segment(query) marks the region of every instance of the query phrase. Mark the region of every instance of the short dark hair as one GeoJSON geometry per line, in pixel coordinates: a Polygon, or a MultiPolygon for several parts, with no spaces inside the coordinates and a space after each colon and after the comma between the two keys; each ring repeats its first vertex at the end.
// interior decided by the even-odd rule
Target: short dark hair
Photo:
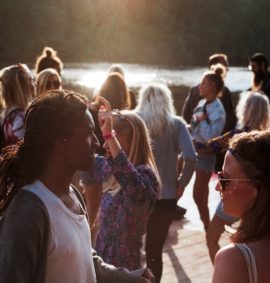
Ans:
{"type": "Polygon", "coordinates": [[[257,63],[261,65],[262,63],[266,63],[265,64],[266,69],[268,66],[268,60],[266,56],[262,53],[254,53],[251,57],[250,55],[249,61],[252,61],[257,63]]]}
{"type": "Polygon", "coordinates": [[[226,67],[227,69],[229,66],[229,64],[228,59],[226,54],[221,53],[217,53],[212,55],[208,58],[208,68],[210,69],[211,66],[219,63],[226,67]]]}

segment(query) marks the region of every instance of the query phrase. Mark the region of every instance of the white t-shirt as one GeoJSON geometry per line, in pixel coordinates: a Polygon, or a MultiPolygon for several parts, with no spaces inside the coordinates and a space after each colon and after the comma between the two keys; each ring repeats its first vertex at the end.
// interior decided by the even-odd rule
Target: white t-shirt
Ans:
{"type": "Polygon", "coordinates": [[[47,208],[49,214],[50,226],[50,232],[48,248],[48,255],[46,271],[46,283],[96,283],[96,277],[91,250],[91,239],[89,227],[85,214],[81,215],[76,214],[69,210],[59,198],[44,185],[41,181],[38,180],[33,183],[22,188],[33,193],[40,198],[47,208]]]}

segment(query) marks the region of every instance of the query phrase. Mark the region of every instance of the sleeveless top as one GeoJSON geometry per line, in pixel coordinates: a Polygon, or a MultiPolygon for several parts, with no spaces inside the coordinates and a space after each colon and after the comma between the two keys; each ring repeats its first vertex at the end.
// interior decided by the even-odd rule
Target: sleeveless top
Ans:
{"type": "Polygon", "coordinates": [[[249,283],[257,283],[258,279],[257,269],[256,264],[255,257],[253,253],[249,247],[245,244],[235,244],[235,246],[239,248],[245,259],[246,264],[247,266],[249,279],[249,283]]]}

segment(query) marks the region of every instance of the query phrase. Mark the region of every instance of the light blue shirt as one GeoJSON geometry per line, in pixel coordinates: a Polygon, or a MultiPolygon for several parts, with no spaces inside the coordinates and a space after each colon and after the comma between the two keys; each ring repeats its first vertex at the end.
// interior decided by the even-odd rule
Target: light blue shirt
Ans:
{"type": "Polygon", "coordinates": [[[187,129],[186,124],[183,119],[179,117],[174,117],[171,127],[167,127],[162,135],[158,137],[152,137],[153,152],[162,183],[160,199],[176,199],[176,192],[178,187],[185,188],[188,184],[191,178],[195,168],[196,160],[196,155],[189,131],[187,129]],[[178,156],[181,151],[182,153],[184,162],[182,171],[180,175],[178,176],[177,168],[178,164],[178,156]]]}
{"type": "Polygon", "coordinates": [[[195,116],[203,112],[203,107],[206,102],[206,99],[201,100],[195,108],[193,114],[191,124],[191,136],[194,141],[204,143],[213,138],[219,136],[222,132],[225,126],[226,114],[223,106],[220,100],[218,98],[209,103],[206,106],[206,110],[208,118],[208,123],[206,119],[199,122],[195,122],[194,116],[195,116]]]}

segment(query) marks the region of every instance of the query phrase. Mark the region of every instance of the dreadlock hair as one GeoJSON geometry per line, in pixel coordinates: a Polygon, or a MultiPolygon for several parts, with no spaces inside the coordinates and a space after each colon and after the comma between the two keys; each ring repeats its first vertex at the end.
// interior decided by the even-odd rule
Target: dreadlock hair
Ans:
{"type": "Polygon", "coordinates": [[[63,137],[68,137],[72,135],[73,131],[80,123],[84,116],[87,109],[86,99],[80,94],[65,90],[52,90],[45,95],[37,98],[31,103],[26,112],[25,119],[25,133],[24,140],[15,145],[9,146],[4,149],[0,162],[0,215],[2,215],[17,192],[24,186],[32,182],[41,175],[46,164],[47,159],[54,144],[57,139],[63,137]]]}

